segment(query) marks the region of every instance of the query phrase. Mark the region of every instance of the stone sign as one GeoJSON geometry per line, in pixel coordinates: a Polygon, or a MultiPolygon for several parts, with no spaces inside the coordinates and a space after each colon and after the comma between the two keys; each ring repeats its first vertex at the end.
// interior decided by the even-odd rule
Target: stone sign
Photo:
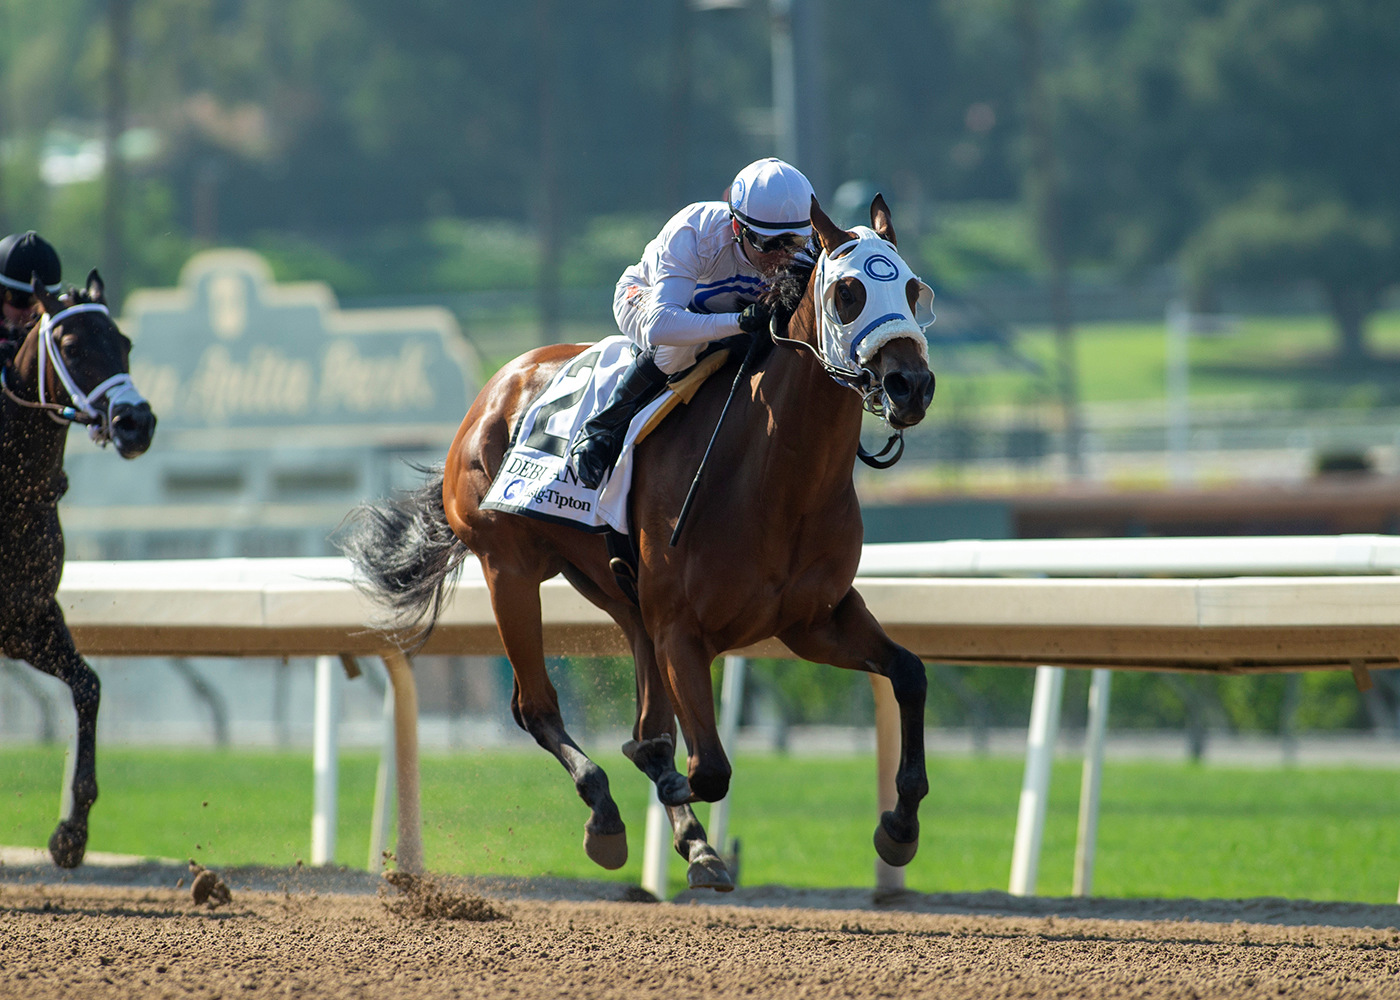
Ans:
{"type": "Polygon", "coordinates": [[[159,417],[159,435],[179,431],[276,427],[279,438],[299,428],[402,432],[457,427],[482,383],[476,355],[447,310],[437,307],[341,311],[329,286],[319,282],[276,284],[264,259],[246,250],[214,250],[198,254],[185,265],[176,289],[140,290],[131,294],[120,325],[133,340],[132,377],[159,417]]]}

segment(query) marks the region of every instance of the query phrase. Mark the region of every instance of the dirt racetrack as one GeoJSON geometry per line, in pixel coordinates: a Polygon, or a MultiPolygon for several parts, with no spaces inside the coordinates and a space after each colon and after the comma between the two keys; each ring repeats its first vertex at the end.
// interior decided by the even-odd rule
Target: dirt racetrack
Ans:
{"type": "Polygon", "coordinates": [[[9,869],[0,876],[0,997],[69,997],[424,997],[716,998],[721,997],[1400,997],[1400,934],[1390,927],[1337,926],[1395,923],[1400,908],[1315,904],[1196,904],[1210,919],[1131,920],[1028,915],[1055,910],[1156,913],[1184,912],[1180,901],[1021,901],[996,893],[947,898],[910,893],[882,902],[859,890],[802,893],[777,888],[742,890],[730,898],[747,905],[660,904],[587,899],[590,894],[620,897],[624,887],[597,883],[472,883],[496,897],[509,919],[480,922],[412,918],[389,913],[384,900],[365,893],[369,876],[350,872],[348,885],[316,873],[283,875],[282,892],[249,889],[277,875],[229,872],[233,903],[214,911],[193,905],[188,889],[65,883],[50,868],[43,878],[9,869]],[[1273,923],[1227,922],[1232,907],[1273,923]],[[974,911],[1017,909],[1026,912],[997,916],[974,911]]]}

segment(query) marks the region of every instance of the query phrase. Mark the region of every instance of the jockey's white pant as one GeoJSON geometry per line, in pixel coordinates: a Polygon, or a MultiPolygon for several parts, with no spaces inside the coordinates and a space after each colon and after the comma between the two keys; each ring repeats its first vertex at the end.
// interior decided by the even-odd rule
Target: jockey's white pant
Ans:
{"type": "Polygon", "coordinates": [[[654,351],[655,364],[665,374],[672,375],[694,365],[697,355],[708,345],[703,343],[683,346],[661,345],[652,345],[641,328],[645,309],[634,307],[623,308],[623,303],[630,291],[633,295],[653,296],[657,293],[655,289],[620,283],[615,290],[614,313],[622,333],[642,351],[654,351]]]}

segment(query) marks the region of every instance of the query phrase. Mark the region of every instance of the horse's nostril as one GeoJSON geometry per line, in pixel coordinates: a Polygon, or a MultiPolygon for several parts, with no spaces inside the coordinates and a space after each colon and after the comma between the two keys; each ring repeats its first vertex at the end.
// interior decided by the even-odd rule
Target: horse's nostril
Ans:
{"type": "Polygon", "coordinates": [[[910,385],[908,380],[902,373],[893,373],[885,377],[883,382],[886,395],[892,400],[901,401],[907,399],[910,393],[910,385]]]}

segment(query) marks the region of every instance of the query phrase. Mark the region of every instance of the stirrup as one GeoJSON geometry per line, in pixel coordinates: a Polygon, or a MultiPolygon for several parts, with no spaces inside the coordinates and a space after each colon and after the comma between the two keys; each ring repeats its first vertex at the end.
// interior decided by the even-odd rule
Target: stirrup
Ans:
{"type": "Polygon", "coordinates": [[[597,489],[613,469],[622,450],[627,424],[617,430],[609,429],[596,431],[590,434],[582,432],[569,453],[570,463],[581,484],[590,489],[597,489]]]}

